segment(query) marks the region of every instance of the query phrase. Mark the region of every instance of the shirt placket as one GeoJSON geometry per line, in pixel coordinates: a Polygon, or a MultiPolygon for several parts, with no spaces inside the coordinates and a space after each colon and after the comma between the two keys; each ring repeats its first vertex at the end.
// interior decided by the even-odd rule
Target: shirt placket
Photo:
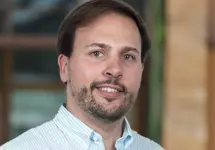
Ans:
{"type": "Polygon", "coordinates": [[[91,136],[90,141],[91,139],[91,144],[89,150],[105,150],[104,144],[101,136],[98,134],[94,132],[91,134],[91,136]]]}

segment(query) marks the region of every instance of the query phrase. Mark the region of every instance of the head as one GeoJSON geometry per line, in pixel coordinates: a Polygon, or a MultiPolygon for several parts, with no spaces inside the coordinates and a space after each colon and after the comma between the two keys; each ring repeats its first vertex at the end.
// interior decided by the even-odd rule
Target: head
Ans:
{"type": "Polygon", "coordinates": [[[123,2],[114,0],[92,0],[83,4],[68,14],[61,24],[58,35],[58,62],[60,70],[61,81],[65,83],[67,90],[67,104],[68,106],[85,113],[97,119],[108,122],[113,122],[118,120],[124,116],[131,108],[137,96],[140,86],[145,57],[150,47],[150,42],[145,25],[141,17],[128,5],[123,2]]]}

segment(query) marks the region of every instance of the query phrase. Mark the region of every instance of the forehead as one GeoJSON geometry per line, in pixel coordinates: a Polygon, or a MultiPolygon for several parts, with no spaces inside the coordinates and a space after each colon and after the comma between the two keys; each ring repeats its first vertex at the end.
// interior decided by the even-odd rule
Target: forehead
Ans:
{"type": "Polygon", "coordinates": [[[119,14],[115,13],[110,13],[102,15],[89,24],[83,27],[79,27],[76,31],[76,38],[74,39],[82,38],[82,40],[90,42],[103,42],[101,43],[111,42],[113,45],[113,40],[115,44],[118,42],[118,44],[128,44],[125,46],[132,46],[139,50],[141,49],[141,38],[139,30],[135,22],[130,18],[124,15],[119,14]]]}

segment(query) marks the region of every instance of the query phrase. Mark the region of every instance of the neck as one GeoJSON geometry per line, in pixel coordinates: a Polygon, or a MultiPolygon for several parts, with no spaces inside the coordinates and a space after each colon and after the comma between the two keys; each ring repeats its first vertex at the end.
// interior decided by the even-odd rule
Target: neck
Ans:
{"type": "Polygon", "coordinates": [[[104,122],[101,120],[96,119],[92,117],[89,118],[91,118],[88,123],[89,123],[88,125],[101,135],[103,138],[103,140],[108,140],[108,141],[110,140],[115,141],[122,136],[123,128],[123,119],[118,120],[114,122],[109,123],[105,122],[104,122]]]}

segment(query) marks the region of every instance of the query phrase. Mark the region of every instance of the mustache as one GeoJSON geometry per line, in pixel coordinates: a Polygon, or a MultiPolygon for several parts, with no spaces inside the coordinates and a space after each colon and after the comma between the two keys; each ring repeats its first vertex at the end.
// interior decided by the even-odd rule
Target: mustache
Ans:
{"type": "Polygon", "coordinates": [[[122,90],[122,92],[127,93],[128,90],[127,90],[126,86],[120,83],[119,84],[119,79],[117,78],[109,78],[108,80],[98,81],[93,81],[90,85],[90,87],[91,91],[96,88],[103,84],[111,84],[119,86],[122,90]]]}

